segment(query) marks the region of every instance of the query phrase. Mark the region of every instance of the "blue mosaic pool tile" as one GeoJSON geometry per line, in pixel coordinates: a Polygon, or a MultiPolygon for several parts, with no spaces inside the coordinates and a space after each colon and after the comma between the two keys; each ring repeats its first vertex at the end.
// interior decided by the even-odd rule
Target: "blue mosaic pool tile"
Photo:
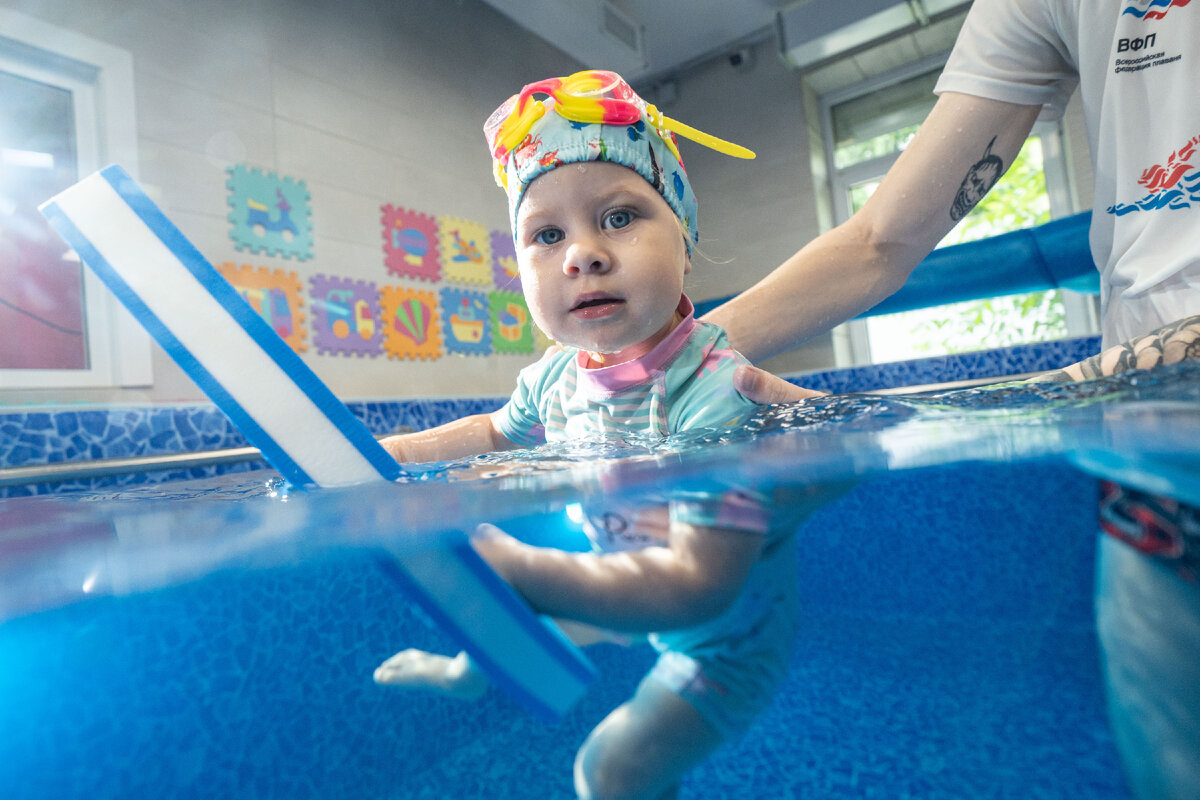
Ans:
{"type": "MultiPolygon", "coordinates": [[[[192,407],[166,407],[140,406],[127,408],[70,410],[0,414],[0,467],[16,467],[86,460],[167,454],[246,446],[245,440],[223,414],[210,405],[199,405],[192,407]]],[[[65,493],[185,477],[206,477],[247,468],[227,465],[135,475],[115,476],[66,482],[0,488],[0,496],[26,496],[30,494],[65,493]]]]}
{"type": "Polygon", "coordinates": [[[351,411],[377,436],[389,434],[403,429],[423,430],[470,415],[494,411],[503,404],[504,398],[460,398],[456,399],[423,399],[396,401],[351,402],[347,404],[351,411]]]}
{"type": "Polygon", "coordinates": [[[884,389],[1018,375],[1061,368],[1095,354],[1099,349],[1099,337],[1083,337],[946,356],[878,364],[828,371],[808,373],[788,378],[791,382],[809,388],[833,393],[868,392],[884,389]]]}
{"type": "MultiPolygon", "coordinates": [[[[246,447],[246,440],[221,411],[208,403],[191,406],[140,406],[127,408],[0,413],[0,468],[111,458],[160,455],[246,447]]],[[[468,398],[444,400],[380,401],[349,402],[347,407],[377,436],[407,429],[420,430],[473,414],[487,413],[501,407],[503,398],[468,398]]],[[[20,486],[0,487],[0,497],[93,491],[175,479],[208,477],[266,467],[262,462],[247,465],[235,464],[20,486]]]]}

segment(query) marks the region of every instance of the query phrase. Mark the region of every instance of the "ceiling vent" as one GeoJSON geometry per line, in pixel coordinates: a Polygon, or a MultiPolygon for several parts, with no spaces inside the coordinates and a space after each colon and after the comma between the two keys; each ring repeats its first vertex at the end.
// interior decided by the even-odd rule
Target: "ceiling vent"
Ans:
{"type": "Polygon", "coordinates": [[[600,4],[601,16],[601,30],[609,36],[624,45],[644,63],[643,40],[643,28],[637,21],[626,14],[610,3],[602,0],[600,4]]]}
{"type": "Polygon", "coordinates": [[[816,3],[809,0],[777,13],[780,48],[784,58],[795,67],[803,69],[894,36],[929,24],[933,20],[969,6],[969,0],[844,0],[832,3],[816,3]]]}

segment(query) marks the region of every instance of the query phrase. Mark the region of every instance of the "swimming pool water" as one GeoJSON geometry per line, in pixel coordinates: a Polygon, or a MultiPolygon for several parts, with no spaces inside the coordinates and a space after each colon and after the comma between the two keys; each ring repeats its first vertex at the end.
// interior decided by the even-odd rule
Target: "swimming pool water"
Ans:
{"type": "Polygon", "coordinates": [[[1196,373],[1185,369],[1140,385],[1133,378],[1101,387],[1021,389],[993,405],[961,395],[913,400],[831,399],[777,412],[758,427],[802,429],[758,438],[736,436],[694,453],[685,445],[614,464],[549,468],[563,453],[548,453],[533,465],[483,462],[500,478],[421,481],[269,499],[261,489],[182,485],[168,488],[185,499],[154,499],[136,492],[84,501],[4,501],[0,642],[0,783],[6,797],[463,797],[570,797],[570,760],[589,728],[630,693],[654,656],[648,647],[589,649],[602,677],[570,716],[553,726],[536,721],[495,689],[476,705],[380,689],[370,681],[373,667],[400,647],[454,648],[405,601],[368,551],[380,541],[423,540],[480,518],[556,524],[579,486],[629,492],[675,480],[833,481],[857,475],[858,485],[816,513],[797,533],[803,622],[787,683],[754,728],[688,776],[683,796],[706,798],[1127,798],[1105,717],[1091,603],[1097,496],[1095,479],[1068,463],[1071,452],[1121,450],[1129,437],[1149,463],[1192,464],[1194,444],[1140,442],[1165,414],[1196,422],[1196,373]],[[124,539],[94,532],[112,523],[124,539]]]}

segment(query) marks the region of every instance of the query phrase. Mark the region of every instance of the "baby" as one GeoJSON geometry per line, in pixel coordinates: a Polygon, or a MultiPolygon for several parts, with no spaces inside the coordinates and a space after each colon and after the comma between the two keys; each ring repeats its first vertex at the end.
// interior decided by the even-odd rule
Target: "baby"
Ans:
{"type": "MultiPolygon", "coordinates": [[[[400,461],[438,461],[569,438],[635,434],[662,436],[689,429],[735,425],[753,406],[733,389],[732,372],[745,361],[716,326],[696,321],[682,286],[698,236],[695,199],[672,131],[733,155],[754,155],[664,117],[612,72],[588,71],[531,84],[500,107],[484,125],[500,185],[507,192],[522,285],[533,320],[560,345],[520,373],[517,389],[503,408],[418,433],[390,437],[383,444],[400,461]]],[[[758,493],[725,488],[712,492],[666,491],[657,507],[627,508],[610,502],[584,511],[593,553],[572,553],[526,545],[490,526],[479,526],[472,545],[538,612],[572,622],[568,629],[577,641],[585,629],[645,634],[661,655],[633,696],[596,726],[578,752],[573,779],[579,797],[673,797],[682,776],[725,741],[742,733],[766,706],[786,670],[795,634],[795,559],[789,526],[758,493]]],[[[487,683],[467,659],[407,650],[385,661],[374,674],[380,684],[438,689],[464,698],[479,695],[487,683]]]]}

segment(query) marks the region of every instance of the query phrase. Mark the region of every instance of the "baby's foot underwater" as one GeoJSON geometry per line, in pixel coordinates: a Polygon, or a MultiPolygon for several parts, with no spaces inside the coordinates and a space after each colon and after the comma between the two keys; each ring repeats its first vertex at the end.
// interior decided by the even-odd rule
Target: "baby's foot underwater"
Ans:
{"type": "Polygon", "coordinates": [[[393,655],[374,670],[374,680],[378,685],[407,689],[424,689],[439,692],[461,700],[478,700],[486,691],[489,683],[482,673],[473,668],[466,653],[462,652],[453,658],[416,649],[408,649],[393,655]]]}

